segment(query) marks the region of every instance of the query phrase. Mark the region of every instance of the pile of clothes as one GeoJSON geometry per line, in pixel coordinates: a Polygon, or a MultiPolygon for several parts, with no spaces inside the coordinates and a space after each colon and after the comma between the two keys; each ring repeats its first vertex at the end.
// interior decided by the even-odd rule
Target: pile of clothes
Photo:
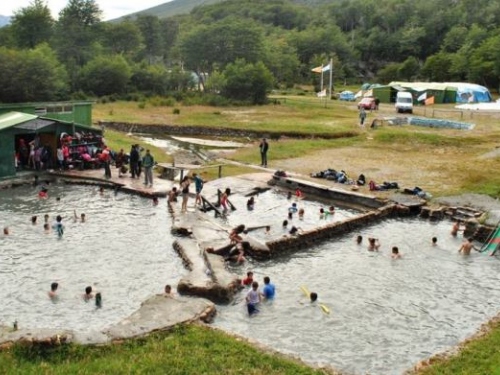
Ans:
{"type": "Polygon", "coordinates": [[[333,169],[326,169],[326,170],[311,174],[311,177],[318,178],[323,178],[328,180],[332,180],[336,182],[345,184],[358,185],[362,186],[366,184],[366,179],[364,175],[360,174],[357,180],[351,179],[344,170],[337,171],[333,169]]]}
{"type": "Polygon", "coordinates": [[[372,191],[383,191],[393,189],[399,189],[399,186],[397,182],[384,182],[381,184],[376,184],[372,179],[369,183],[369,190],[372,191]]]}

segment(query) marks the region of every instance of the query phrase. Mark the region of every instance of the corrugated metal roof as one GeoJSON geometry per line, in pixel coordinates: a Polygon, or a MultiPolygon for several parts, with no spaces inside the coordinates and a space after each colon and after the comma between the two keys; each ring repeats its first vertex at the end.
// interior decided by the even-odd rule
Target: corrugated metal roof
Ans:
{"type": "Polygon", "coordinates": [[[0,131],[23,123],[35,119],[39,116],[18,112],[8,112],[8,113],[1,115],[0,116],[0,131]]]}
{"type": "Polygon", "coordinates": [[[52,120],[46,120],[38,118],[15,126],[17,128],[36,131],[48,126],[52,125],[56,122],[52,120]]]}

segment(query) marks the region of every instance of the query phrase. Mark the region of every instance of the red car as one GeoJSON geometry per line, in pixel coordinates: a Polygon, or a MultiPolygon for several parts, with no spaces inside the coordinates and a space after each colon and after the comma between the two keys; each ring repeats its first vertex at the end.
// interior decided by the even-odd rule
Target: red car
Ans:
{"type": "Polygon", "coordinates": [[[375,98],[371,97],[364,97],[358,104],[358,109],[364,108],[366,110],[374,110],[376,109],[376,105],[375,98]]]}

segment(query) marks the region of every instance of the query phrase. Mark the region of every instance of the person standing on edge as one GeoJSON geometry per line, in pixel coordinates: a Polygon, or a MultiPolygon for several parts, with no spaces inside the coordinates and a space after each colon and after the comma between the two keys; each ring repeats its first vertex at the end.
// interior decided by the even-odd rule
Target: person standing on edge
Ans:
{"type": "Polygon", "coordinates": [[[148,148],[142,160],[142,164],[144,168],[145,180],[144,185],[149,185],[151,188],[153,185],[153,178],[152,169],[154,165],[154,159],[152,155],[151,156],[150,151],[148,148]]]}
{"type": "Polygon", "coordinates": [[[269,145],[265,138],[263,138],[259,146],[261,157],[261,166],[267,167],[267,154],[269,147],[269,145]]]}
{"type": "Polygon", "coordinates": [[[107,146],[104,146],[104,148],[101,154],[101,160],[103,163],[104,164],[105,176],[106,179],[110,179],[111,177],[111,171],[110,166],[111,158],[110,151],[107,146]]]}
{"type": "Polygon", "coordinates": [[[201,192],[203,188],[204,182],[201,178],[197,173],[193,173],[193,181],[194,179],[196,193],[195,206],[198,204],[202,205],[201,192]]]}
{"type": "Polygon", "coordinates": [[[130,163],[131,177],[134,178],[138,177],[138,169],[139,153],[136,147],[136,145],[132,145],[131,147],[129,161],[130,163]]]}
{"type": "Polygon", "coordinates": [[[361,106],[359,113],[360,126],[363,127],[364,127],[364,123],[366,118],[366,112],[364,108],[362,107],[361,106]]]}

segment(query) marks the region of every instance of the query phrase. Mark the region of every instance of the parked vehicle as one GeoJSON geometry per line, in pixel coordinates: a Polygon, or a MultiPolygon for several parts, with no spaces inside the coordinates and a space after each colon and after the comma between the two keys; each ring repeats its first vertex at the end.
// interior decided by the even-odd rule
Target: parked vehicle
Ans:
{"type": "Polygon", "coordinates": [[[354,101],[355,99],[354,93],[350,91],[344,91],[339,94],[339,100],[346,101],[354,101]]]}
{"type": "Polygon", "coordinates": [[[397,113],[402,113],[406,112],[411,114],[413,111],[413,97],[411,93],[405,91],[401,91],[397,93],[395,108],[397,113]]]}
{"type": "Polygon", "coordinates": [[[374,110],[376,109],[376,105],[375,98],[371,97],[364,97],[358,104],[358,109],[364,108],[366,110],[374,110]]]}

